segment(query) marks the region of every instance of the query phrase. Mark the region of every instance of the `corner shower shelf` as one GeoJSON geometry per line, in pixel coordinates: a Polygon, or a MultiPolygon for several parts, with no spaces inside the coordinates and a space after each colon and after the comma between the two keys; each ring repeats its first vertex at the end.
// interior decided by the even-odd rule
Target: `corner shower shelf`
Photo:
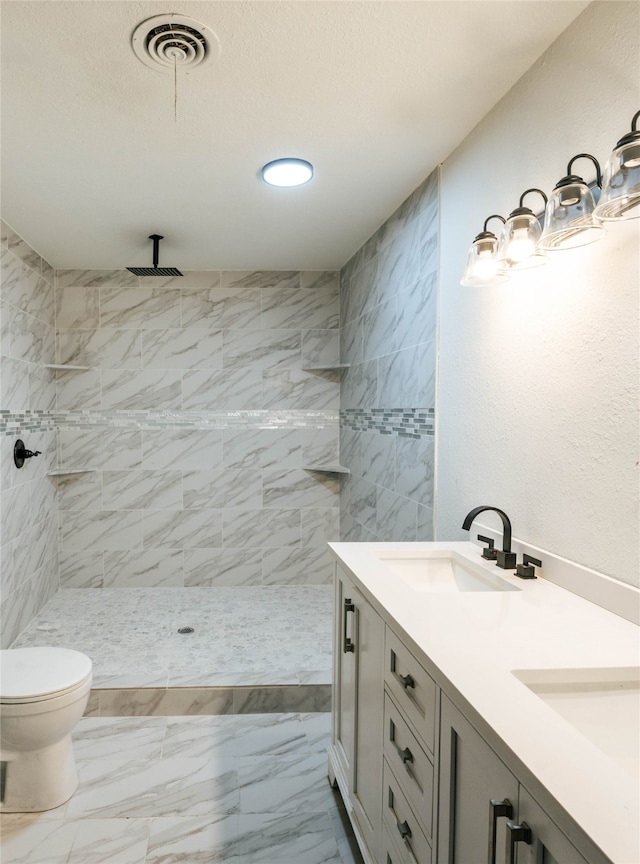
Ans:
{"type": "Polygon", "coordinates": [[[75,474],[94,473],[97,469],[53,469],[53,470],[46,472],[46,476],[55,476],[53,477],[71,475],[75,474]]]}
{"type": "Polygon", "coordinates": [[[97,367],[88,366],[57,364],[44,364],[44,368],[52,369],[56,370],[75,371],[82,371],[91,370],[97,367]]]}
{"type": "Polygon", "coordinates": [[[337,364],[316,365],[312,366],[302,367],[302,371],[308,371],[312,372],[317,371],[341,371],[350,367],[348,363],[344,364],[336,363],[337,364]]]}
{"type": "Polygon", "coordinates": [[[350,474],[350,470],[346,467],[338,464],[311,464],[307,465],[303,465],[302,468],[304,470],[327,473],[346,474],[350,474]]]}

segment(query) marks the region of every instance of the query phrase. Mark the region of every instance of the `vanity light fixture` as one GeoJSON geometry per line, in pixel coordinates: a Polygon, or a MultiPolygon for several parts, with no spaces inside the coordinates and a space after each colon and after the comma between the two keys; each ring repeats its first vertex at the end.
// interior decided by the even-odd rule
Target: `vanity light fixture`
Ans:
{"type": "Polygon", "coordinates": [[[314,172],[312,164],[305,160],[297,158],[281,158],[270,162],[263,166],[261,172],[262,178],[267,184],[280,187],[291,187],[303,185],[311,180],[314,172]]]}
{"type": "Polygon", "coordinates": [[[532,192],[538,192],[543,198],[546,206],[548,200],[546,195],[541,189],[531,188],[522,193],[519,202],[519,206],[511,212],[502,230],[498,255],[502,266],[511,270],[527,269],[539,266],[546,262],[546,255],[538,246],[542,231],[542,227],[539,220],[530,208],[522,206],[525,196],[532,192]]]}
{"type": "Polygon", "coordinates": [[[487,229],[488,222],[493,219],[498,219],[504,224],[505,220],[502,216],[495,214],[485,220],[483,230],[475,238],[469,250],[466,267],[460,284],[466,287],[481,287],[492,284],[498,284],[507,280],[507,275],[500,267],[498,259],[498,237],[487,229]]]}
{"type": "Polygon", "coordinates": [[[640,110],[632,117],[631,130],[618,141],[605,167],[602,192],[600,199],[595,209],[595,216],[601,220],[626,220],[640,217],[640,132],[637,128],[640,110]]]}
{"type": "Polygon", "coordinates": [[[572,166],[575,161],[583,158],[590,159],[596,167],[596,185],[601,190],[602,180],[600,166],[596,158],[590,154],[582,153],[572,157],[568,164],[567,175],[556,184],[546,205],[544,227],[539,244],[540,248],[550,251],[577,247],[594,242],[604,234],[604,228],[594,217],[596,205],[593,193],[585,181],[579,176],[572,174],[572,166]]]}

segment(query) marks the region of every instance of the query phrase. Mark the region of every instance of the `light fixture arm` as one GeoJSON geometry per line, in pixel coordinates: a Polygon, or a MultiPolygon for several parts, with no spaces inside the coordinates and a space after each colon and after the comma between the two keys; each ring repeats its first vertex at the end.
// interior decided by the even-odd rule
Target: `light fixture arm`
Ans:
{"type": "Polygon", "coordinates": [[[523,209],[523,201],[526,195],[532,192],[536,192],[540,194],[544,200],[545,208],[548,201],[546,194],[539,188],[534,187],[524,191],[520,197],[519,202],[519,207],[523,209]]]}
{"type": "Polygon", "coordinates": [[[631,131],[627,133],[617,142],[616,149],[622,146],[638,141],[640,137],[640,132],[637,128],[638,121],[640,118],[640,110],[634,114],[634,115],[631,121],[631,131]]]}
{"type": "Polygon", "coordinates": [[[490,216],[485,220],[483,228],[483,232],[487,232],[487,226],[490,220],[495,219],[499,219],[504,225],[506,220],[500,215],[498,214],[494,214],[490,216]]]}
{"type": "Polygon", "coordinates": [[[602,177],[600,165],[597,159],[589,153],[580,153],[571,158],[568,164],[567,171],[567,176],[572,176],[572,167],[574,162],[579,159],[584,158],[590,159],[593,163],[596,169],[596,184],[601,190],[602,186],[602,177]]]}

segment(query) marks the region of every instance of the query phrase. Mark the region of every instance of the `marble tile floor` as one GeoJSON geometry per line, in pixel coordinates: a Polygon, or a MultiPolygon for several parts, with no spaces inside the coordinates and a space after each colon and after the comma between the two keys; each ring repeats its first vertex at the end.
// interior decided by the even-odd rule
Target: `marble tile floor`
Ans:
{"type": "Polygon", "coordinates": [[[330,737],[330,715],[326,713],[189,717],[82,718],[73,735],[80,787],[71,799],[56,810],[38,814],[1,814],[0,860],[5,864],[228,864],[363,864],[339,795],[328,783],[326,750],[330,737]]]}
{"type": "Polygon", "coordinates": [[[188,588],[60,589],[10,647],[52,645],[78,649],[93,659],[94,690],[121,688],[219,688],[331,684],[332,585],[295,586],[188,588]],[[194,633],[182,635],[177,632],[182,627],[193,627],[194,633]]]}

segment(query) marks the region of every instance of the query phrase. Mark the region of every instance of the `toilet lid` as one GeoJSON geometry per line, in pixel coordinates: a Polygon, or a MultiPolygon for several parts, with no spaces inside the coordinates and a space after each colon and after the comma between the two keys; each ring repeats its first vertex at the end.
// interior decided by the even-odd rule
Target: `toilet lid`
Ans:
{"type": "Polygon", "coordinates": [[[56,647],[29,647],[25,648],[0,650],[0,701],[36,700],[53,696],[82,684],[91,675],[92,667],[91,660],[86,655],[74,650],[56,647]]]}

